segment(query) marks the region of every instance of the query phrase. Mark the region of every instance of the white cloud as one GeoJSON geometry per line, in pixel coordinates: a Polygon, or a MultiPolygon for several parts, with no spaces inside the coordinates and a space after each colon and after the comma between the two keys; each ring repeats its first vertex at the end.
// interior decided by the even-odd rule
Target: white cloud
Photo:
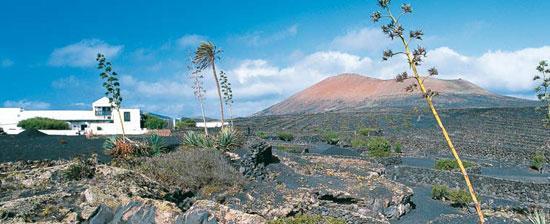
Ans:
{"type": "Polygon", "coordinates": [[[3,106],[6,107],[12,107],[28,109],[48,109],[50,106],[50,104],[46,102],[37,101],[21,100],[17,101],[13,101],[7,100],[9,101],[4,101],[3,106]]]}
{"type": "Polygon", "coordinates": [[[2,61],[1,59],[0,66],[0,67],[7,68],[7,67],[11,67],[14,63],[12,60],[8,59],[3,59],[2,61]]]}
{"type": "Polygon", "coordinates": [[[51,83],[51,86],[57,89],[63,89],[71,87],[76,87],[80,86],[80,80],[74,76],[72,75],[67,77],[66,77],[55,80],[51,83]]]}
{"type": "MultiPolygon", "coordinates": [[[[278,67],[265,60],[258,59],[254,60],[244,60],[228,73],[239,81],[234,87],[235,97],[245,96],[249,99],[260,99],[265,98],[281,100],[329,76],[345,73],[357,73],[377,78],[390,79],[402,71],[407,71],[408,67],[403,57],[397,56],[385,62],[338,51],[320,51],[308,55],[292,64],[285,67],[278,67]]],[[[447,47],[439,48],[429,51],[426,60],[426,64],[420,67],[422,72],[433,66],[437,67],[440,73],[439,78],[448,79],[455,79],[460,78],[468,80],[484,88],[507,95],[533,99],[529,93],[532,89],[533,83],[531,78],[536,72],[534,68],[541,59],[550,58],[550,47],[530,48],[514,51],[491,51],[477,57],[463,55],[447,47]]],[[[264,108],[256,108],[260,110],[264,108]]]]}
{"type": "Polygon", "coordinates": [[[96,63],[96,57],[98,53],[103,53],[109,60],[115,57],[122,51],[123,47],[122,45],[110,45],[101,40],[95,39],[84,39],[77,43],[71,44],[64,47],[55,49],[51,54],[49,60],[49,65],[56,66],[84,67],[94,66],[96,63]]]}
{"type": "Polygon", "coordinates": [[[266,34],[262,31],[258,31],[241,35],[235,38],[239,42],[245,43],[250,46],[256,47],[265,45],[270,44],[274,42],[280,41],[284,39],[296,36],[298,33],[298,25],[294,24],[284,29],[274,33],[266,34]]]}
{"type": "Polygon", "coordinates": [[[145,97],[149,98],[154,97],[166,98],[189,97],[193,96],[193,94],[190,85],[190,80],[184,75],[173,77],[168,79],[164,79],[156,81],[149,81],[139,80],[133,77],[134,76],[125,75],[121,77],[122,87],[133,95],[137,95],[141,97],[145,97]]]}
{"type": "Polygon", "coordinates": [[[183,36],[176,41],[178,46],[183,48],[196,46],[202,42],[207,40],[208,39],[204,36],[199,35],[195,34],[189,34],[183,36]]]}
{"type": "Polygon", "coordinates": [[[349,31],[345,34],[334,38],[331,43],[331,48],[344,51],[373,51],[382,49],[391,44],[390,40],[383,34],[379,28],[364,27],[357,30],[353,30],[349,31]]]}

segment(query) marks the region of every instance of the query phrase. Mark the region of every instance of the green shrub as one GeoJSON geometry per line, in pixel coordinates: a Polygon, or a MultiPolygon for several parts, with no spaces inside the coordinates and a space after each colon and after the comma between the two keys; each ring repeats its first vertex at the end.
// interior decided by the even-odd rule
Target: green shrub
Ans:
{"type": "Polygon", "coordinates": [[[64,172],[64,176],[69,180],[80,180],[84,178],[91,178],[94,176],[95,172],[95,167],[97,164],[97,159],[96,155],[92,155],[92,157],[86,160],[84,160],[80,158],[75,158],[73,162],[64,172]]]}
{"type": "Polygon", "coordinates": [[[167,127],[168,123],[168,122],[160,118],[153,115],[145,115],[144,127],[148,129],[162,129],[167,127]]]}
{"type": "Polygon", "coordinates": [[[449,197],[449,190],[447,186],[443,185],[433,185],[432,188],[432,198],[437,200],[441,200],[446,199],[449,197]]]}
{"type": "Polygon", "coordinates": [[[328,144],[332,145],[336,145],[340,141],[339,136],[340,135],[336,132],[330,131],[326,131],[321,135],[321,139],[328,144]]]}
{"type": "Polygon", "coordinates": [[[195,121],[192,119],[183,119],[176,122],[175,128],[178,130],[182,130],[186,128],[192,128],[196,127],[196,121],[195,121]]]}
{"type": "Polygon", "coordinates": [[[449,200],[454,206],[458,206],[462,207],[467,206],[470,202],[471,204],[472,200],[471,195],[467,191],[460,189],[449,189],[447,186],[443,185],[433,185],[432,188],[432,198],[436,200],[449,200]]]}
{"type": "Polygon", "coordinates": [[[393,151],[396,153],[402,153],[402,147],[401,143],[397,142],[393,144],[393,151]]]}
{"type": "Polygon", "coordinates": [[[280,218],[280,219],[269,221],[268,224],[344,224],[347,222],[346,221],[340,218],[331,217],[318,215],[312,215],[298,214],[298,215],[291,217],[280,218]]]}
{"type": "Polygon", "coordinates": [[[391,152],[391,147],[390,142],[386,139],[382,137],[373,137],[368,140],[367,143],[368,152],[369,156],[376,157],[386,157],[390,156],[391,152]]]}
{"type": "Polygon", "coordinates": [[[460,189],[453,189],[455,190],[451,190],[449,193],[448,199],[453,203],[453,205],[462,207],[466,206],[470,203],[473,202],[471,196],[467,191],[460,189]]]}
{"type": "MultiPolygon", "coordinates": [[[[442,170],[449,170],[447,171],[459,169],[459,167],[457,161],[453,159],[438,159],[435,164],[435,169],[442,170]]],[[[463,161],[464,168],[468,168],[474,166],[474,163],[469,162],[467,161],[463,161]]]]}
{"type": "Polygon", "coordinates": [[[267,139],[269,137],[267,133],[262,131],[258,131],[257,133],[256,131],[256,136],[263,139],[267,139]]]}
{"type": "Polygon", "coordinates": [[[280,140],[286,141],[290,141],[294,140],[294,137],[292,133],[286,132],[278,132],[277,135],[280,140]]]}
{"type": "Polygon", "coordinates": [[[219,150],[228,151],[232,150],[237,147],[241,145],[242,145],[242,137],[238,131],[230,127],[226,127],[221,129],[221,131],[217,134],[216,141],[216,146],[219,150]]]}
{"type": "Polygon", "coordinates": [[[356,138],[351,141],[351,144],[354,149],[355,148],[363,148],[367,147],[367,141],[362,139],[360,139],[356,138]]]}
{"type": "Polygon", "coordinates": [[[379,129],[373,128],[361,128],[356,132],[360,135],[367,137],[369,137],[372,132],[375,132],[379,129]]]}
{"type": "Polygon", "coordinates": [[[243,182],[241,175],[232,167],[224,156],[219,151],[210,149],[193,149],[180,150],[155,157],[146,158],[142,163],[138,165],[137,169],[147,176],[167,186],[172,186],[184,189],[198,190],[205,187],[209,186],[213,188],[222,190],[227,188],[240,186],[243,182]]]}
{"type": "Polygon", "coordinates": [[[544,154],[537,152],[533,157],[531,163],[531,168],[536,170],[541,171],[546,161],[544,154]]]}
{"type": "Polygon", "coordinates": [[[31,118],[20,121],[19,121],[17,126],[26,129],[48,130],[69,130],[70,128],[68,123],[64,121],[57,120],[48,118],[36,117],[35,118],[31,118]]]}

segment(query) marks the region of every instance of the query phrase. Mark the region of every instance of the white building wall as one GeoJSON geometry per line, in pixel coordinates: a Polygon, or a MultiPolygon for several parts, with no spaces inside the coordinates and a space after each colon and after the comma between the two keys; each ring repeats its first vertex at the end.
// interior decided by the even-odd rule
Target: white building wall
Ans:
{"type": "MultiPolygon", "coordinates": [[[[20,108],[0,108],[0,128],[3,128],[6,133],[11,134],[17,134],[24,130],[17,126],[18,122],[29,118],[40,117],[66,121],[69,123],[71,130],[66,131],[40,130],[48,134],[61,135],[67,135],[75,133],[81,133],[90,132],[96,135],[111,135],[122,134],[122,130],[120,122],[123,119],[125,134],[134,135],[144,134],[147,130],[141,128],[141,113],[139,109],[120,109],[120,119],[116,110],[113,110],[111,115],[101,116],[96,116],[94,109],[88,111],[84,110],[24,110],[20,108]],[[129,113],[129,121],[124,121],[125,113],[129,113]],[[82,131],[82,125],[86,125],[85,131],[82,131]]],[[[103,98],[95,102],[93,106],[105,104],[105,99],[103,98]]]]}

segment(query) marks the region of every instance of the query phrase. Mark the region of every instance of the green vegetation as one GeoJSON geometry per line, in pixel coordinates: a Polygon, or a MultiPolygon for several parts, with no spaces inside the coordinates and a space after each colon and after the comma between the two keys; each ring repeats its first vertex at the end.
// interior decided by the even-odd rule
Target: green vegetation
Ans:
{"type": "Polygon", "coordinates": [[[298,215],[291,217],[287,217],[275,220],[269,221],[268,224],[344,224],[347,222],[346,221],[340,218],[330,217],[318,215],[314,215],[298,214],[298,215]]]}
{"type": "Polygon", "coordinates": [[[149,153],[151,156],[155,156],[160,154],[166,150],[167,148],[166,144],[163,138],[155,134],[154,134],[149,137],[149,142],[148,140],[149,146],[150,148],[149,153]]]}
{"type": "Polygon", "coordinates": [[[122,100],[121,92],[120,87],[120,83],[118,78],[118,74],[114,71],[113,72],[112,63],[106,60],[105,55],[98,53],[96,60],[98,63],[97,69],[101,70],[101,73],[99,75],[102,80],[104,80],[103,85],[105,89],[105,94],[109,101],[111,105],[117,112],[123,134],[121,135],[125,136],[125,132],[123,120],[120,111],[122,100]]]}
{"type": "Polygon", "coordinates": [[[546,215],[544,211],[544,210],[540,209],[542,210],[535,210],[527,216],[531,224],[546,224],[546,215]]]}
{"type": "Polygon", "coordinates": [[[294,139],[294,135],[292,133],[281,131],[282,132],[278,132],[277,135],[280,140],[287,141],[293,141],[294,139]]]}
{"type": "Polygon", "coordinates": [[[536,69],[542,74],[534,76],[533,80],[536,81],[540,80],[535,89],[536,94],[538,99],[544,104],[537,109],[544,111],[543,125],[550,128],[550,69],[547,61],[540,61],[536,69]]]}
{"type": "Polygon", "coordinates": [[[167,127],[168,123],[168,122],[164,120],[153,115],[145,115],[144,127],[148,129],[162,129],[167,127]]]}
{"type": "Polygon", "coordinates": [[[176,121],[175,129],[178,130],[182,130],[186,128],[192,128],[196,127],[196,121],[195,121],[192,119],[184,119],[176,121]]]}
{"type": "Polygon", "coordinates": [[[339,143],[340,139],[339,140],[339,135],[337,132],[331,131],[326,131],[321,135],[321,139],[328,144],[333,145],[335,145],[339,143]]]}
{"type": "Polygon", "coordinates": [[[447,200],[451,201],[454,206],[457,206],[462,207],[466,206],[470,203],[473,202],[470,195],[467,191],[460,189],[449,189],[447,186],[443,185],[433,185],[432,188],[432,198],[438,200],[447,200]]]}
{"type": "Polygon", "coordinates": [[[367,147],[367,141],[362,139],[356,138],[354,139],[352,139],[351,144],[353,148],[358,148],[356,149],[365,148],[367,147]]]}
{"type": "Polygon", "coordinates": [[[397,142],[393,144],[393,151],[396,153],[402,153],[402,144],[398,142],[397,142]]]}
{"type": "Polygon", "coordinates": [[[369,137],[371,133],[378,131],[378,129],[376,128],[360,128],[357,132],[359,135],[369,137]]]}
{"type": "Polygon", "coordinates": [[[232,128],[228,127],[224,127],[216,136],[209,136],[191,131],[187,132],[183,137],[182,142],[183,145],[198,148],[209,149],[213,149],[215,148],[222,151],[229,151],[243,144],[243,138],[241,134],[236,130],[232,128]]]}
{"type": "MultiPolygon", "coordinates": [[[[449,171],[454,170],[458,170],[459,168],[457,161],[453,159],[437,159],[435,165],[435,169],[440,170],[447,170],[449,171]]],[[[473,167],[475,164],[471,162],[465,161],[463,161],[464,168],[466,168],[473,167]]]]}
{"type": "Polygon", "coordinates": [[[537,152],[533,157],[531,163],[531,168],[536,170],[538,171],[542,171],[543,167],[545,164],[546,163],[546,159],[543,153],[539,152],[537,152]]]}
{"type": "Polygon", "coordinates": [[[192,62],[194,66],[194,70],[193,73],[196,74],[202,73],[205,69],[211,68],[215,83],[216,83],[217,91],[219,99],[220,112],[221,118],[222,129],[224,125],[224,104],[222,94],[222,89],[220,85],[220,80],[218,79],[218,75],[216,71],[216,60],[221,58],[220,54],[223,52],[219,49],[211,42],[202,42],[198,47],[195,52],[194,58],[193,58],[192,62]]]}
{"type": "Polygon", "coordinates": [[[147,176],[166,185],[185,189],[189,188],[196,190],[207,187],[210,189],[219,189],[221,190],[233,187],[237,187],[241,185],[243,181],[241,175],[231,166],[223,155],[219,151],[204,149],[195,149],[191,148],[186,150],[179,150],[175,152],[168,153],[158,157],[147,158],[136,168],[147,176]]]}
{"type": "Polygon", "coordinates": [[[95,166],[97,163],[97,159],[95,155],[92,156],[92,157],[86,160],[84,160],[80,158],[75,158],[73,162],[64,172],[64,176],[69,180],[80,180],[86,178],[91,178],[94,176],[95,172],[95,166]]]}
{"type": "Polygon", "coordinates": [[[24,129],[49,130],[69,130],[70,128],[68,123],[63,121],[48,118],[36,117],[35,118],[31,118],[20,121],[19,120],[18,126],[24,129]]]}
{"type": "Polygon", "coordinates": [[[386,139],[382,137],[375,137],[371,138],[367,141],[368,155],[372,157],[386,157],[390,156],[391,152],[391,147],[390,142],[386,139]]]}
{"type": "Polygon", "coordinates": [[[269,137],[267,133],[262,131],[258,131],[257,133],[256,131],[256,136],[263,139],[267,139],[269,137]]]}

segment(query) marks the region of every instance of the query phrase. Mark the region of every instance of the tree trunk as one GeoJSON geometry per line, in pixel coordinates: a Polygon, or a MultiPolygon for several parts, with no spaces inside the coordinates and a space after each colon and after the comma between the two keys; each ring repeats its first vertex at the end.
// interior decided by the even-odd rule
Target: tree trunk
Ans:
{"type": "Polygon", "coordinates": [[[224,112],[222,95],[221,90],[220,84],[217,75],[215,65],[215,60],[213,56],[212,59],[212,67],[214,79],[216,83],[217,91],[219,98],[220,107],[221,119],[221,128],[225,127],[224,126],[224,112]]]}

